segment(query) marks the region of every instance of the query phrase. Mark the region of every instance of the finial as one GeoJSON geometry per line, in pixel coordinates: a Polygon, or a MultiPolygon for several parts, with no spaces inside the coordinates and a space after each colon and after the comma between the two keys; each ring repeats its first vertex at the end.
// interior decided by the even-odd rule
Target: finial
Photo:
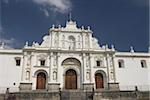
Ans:
{"type": "Polygon", "coordinates": [[[54,23],[52,26],[52,29],[56,28],[55,27],[54,23]]]}
{"type": "Polygon", "coordinates": [[[4,44],[5,46],[4,42],[2,42],[0,48],[0,49],[4,49],[4,44]]]}
{"type": "Polygon", "coordinates": [[[105,49],[105,45],[102,45],[102,49],[105,49]]]}
{"type": "Polygon", "coordinates": [[[37,42],[36,41],[35,46],[39,46],[39,43],[37,42]]]}
{"type": "Polygon", "coordinates": [[[35,40],[32,44],[32,46],[35,46],[35,40]]]}
{"type": "Polygon", "coordinates": [[[81,29],[84,30],[84,26],[81,26],[81,29]]]}
{"type": "Polygon", "coordinates": [[[89,29],[87,30],[90,30],[90,26],[86,27],[89,29]]]}
{"type": "Polygon", "coordinates": [[[59,30],[61,27],[61,25],[58,25],[59,30]]]}
{"type": "Polygon", "coordinates": [[[26,41],[25,45],[27,48],[28,44],[28,41],[26,41]]]}
{"type": "Polygon", "coordinates": [[[105,49],[108,49],[108,44],[106,44],[105,49]]]}
{"type": "Polygon", "coordinates": [[[115,49],[114,45],[111,45],[112,52],[113,51],[115,51],[115,49]]]}
{"type": "Polygon", "coordinates": [[[133,46],[130,46],[130,52],[133,53],[134,51],[133,46]]]}

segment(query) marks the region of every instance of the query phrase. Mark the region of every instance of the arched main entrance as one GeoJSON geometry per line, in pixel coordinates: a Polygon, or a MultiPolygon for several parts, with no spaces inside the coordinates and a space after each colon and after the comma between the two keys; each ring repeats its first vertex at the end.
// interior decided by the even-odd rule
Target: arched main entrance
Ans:
{"type": "Polygon", "coordinates": [[[37,82],[36,89],[45,89],[46,87],[46,77],[45,73],[41,72],[37,74],[37,82]]]}
{"type": "Polygon", "coordinates": [[[65,89],[77,89],[77,75],[75,70],[71,69],[70,69],[66,71],[65,80],[65,89]]]}
{"type": "Polygon", "coordinates": [[[95,76],[96,89],[99,89],[104,88],[104,82],[103,75],[100,73],[96,73],[95,76]]]}

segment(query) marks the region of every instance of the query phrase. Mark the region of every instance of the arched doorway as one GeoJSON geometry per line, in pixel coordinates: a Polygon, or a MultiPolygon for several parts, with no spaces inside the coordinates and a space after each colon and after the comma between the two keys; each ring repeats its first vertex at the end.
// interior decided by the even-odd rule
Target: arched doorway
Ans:
{"type": "Polygon", "coordinates": [[[37,82],[36,89],[45,89],[46,87],[46,77],[45,73],[41,72],[37,74],[37,82]]]}
{"type": "Polygon", "coordinates": [[[100,89],[104,88],[104,82],[103,75],[100,73],[96,73],[95,76],[96,89],[100,89]]]}
{"type": "Polygon", "coordinates": [[[75,70],[71,69],[70,69],[66,71],[65,80],[65,89],[77,89],[77,75],[75,70]]]}

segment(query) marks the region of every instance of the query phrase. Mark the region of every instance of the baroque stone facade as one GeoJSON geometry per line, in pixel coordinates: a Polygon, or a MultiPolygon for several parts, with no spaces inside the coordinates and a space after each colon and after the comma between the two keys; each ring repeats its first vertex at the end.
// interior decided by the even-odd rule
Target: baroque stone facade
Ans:
{"type": "MultiPolygon", "coordinates": [[[[111,49],[107,45],[103,46],[99,46],[97,38],[93,37],[93,33],[88,26],[86,30],[84,27],[78,28],[76,22],[71,20],[66,23],[66,27],[61,27],[60,24],[57,28],[53,25],[48,34],[43,37],[43,41],[41,44],[34,42],[30,46],[27,41],[22,50],[12,50],[0,49],[0,56],[2,63],[2,58],[6,59],[3,63],[1,69],[5,66],[9,69],[10,65],[15,67],[10,69],[15,72],[4,71],[1,76],[5,75],[8,73],[14,73],[13,77],[18,76],[15,78],[11,78],[14,79],[7,82],[3,81],[4,77],[2,79],[2,83],[0,88],[2,87],[1,91],[5,90],[7,86],[9,88],[15,87],[16,89],[18,86],[20,91],[41,90],[55,91],[70,89],[74,90],[75,89],[90,90],[94,89],[99,90],[130,90],[134,90],[136,85],[142,90],[146,90],[149,86],[148,77],[148,73],[149,69],[148,68],[150,64],[150,53],[137,53],[132,50],[134,52],[117,52],[112,44],[111,49]],[[7,59],[9,62],[9,67],[5,65],[7,59]],[[19,68],[15,63],[20,62],[19,68]],[[136,75],[132,77],[132,70],[136,75]],[[140,75],[139,79],[136,79],[137,75],[140,75]],[[13,81],[16,85],[12,85],[13,81]],[[9,60],[8,59],[13,59],[13,61],[9,60]],[[138,71],[139,73],[135,72],[134,71],[138,71]],[[121,60],[123,62],[118,62],[121,60]],[[143,82],[141,83],[141,79],[143,82]]],[[[8,78],[12,77],[10,75],[8,78]]]]}

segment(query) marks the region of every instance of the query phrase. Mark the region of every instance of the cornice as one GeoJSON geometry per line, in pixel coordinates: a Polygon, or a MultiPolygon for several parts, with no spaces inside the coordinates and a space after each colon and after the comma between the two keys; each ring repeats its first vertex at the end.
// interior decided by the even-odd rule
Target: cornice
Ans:
{"type": "Polygon", "coordinates": [[[143,53],[139,52],[133,52],[135,53],[127,52],[116,52],[115,55],[117,57],[150,57],[150,53],[145,53],[141,52],[143,53]]]}
{"type": "Polygon", "coordinates": [[[23,50],[19,49],[7,49],[9,50],[4,49],[2,50],[0,50],[0,54],[23,54],[23,50]]]}

